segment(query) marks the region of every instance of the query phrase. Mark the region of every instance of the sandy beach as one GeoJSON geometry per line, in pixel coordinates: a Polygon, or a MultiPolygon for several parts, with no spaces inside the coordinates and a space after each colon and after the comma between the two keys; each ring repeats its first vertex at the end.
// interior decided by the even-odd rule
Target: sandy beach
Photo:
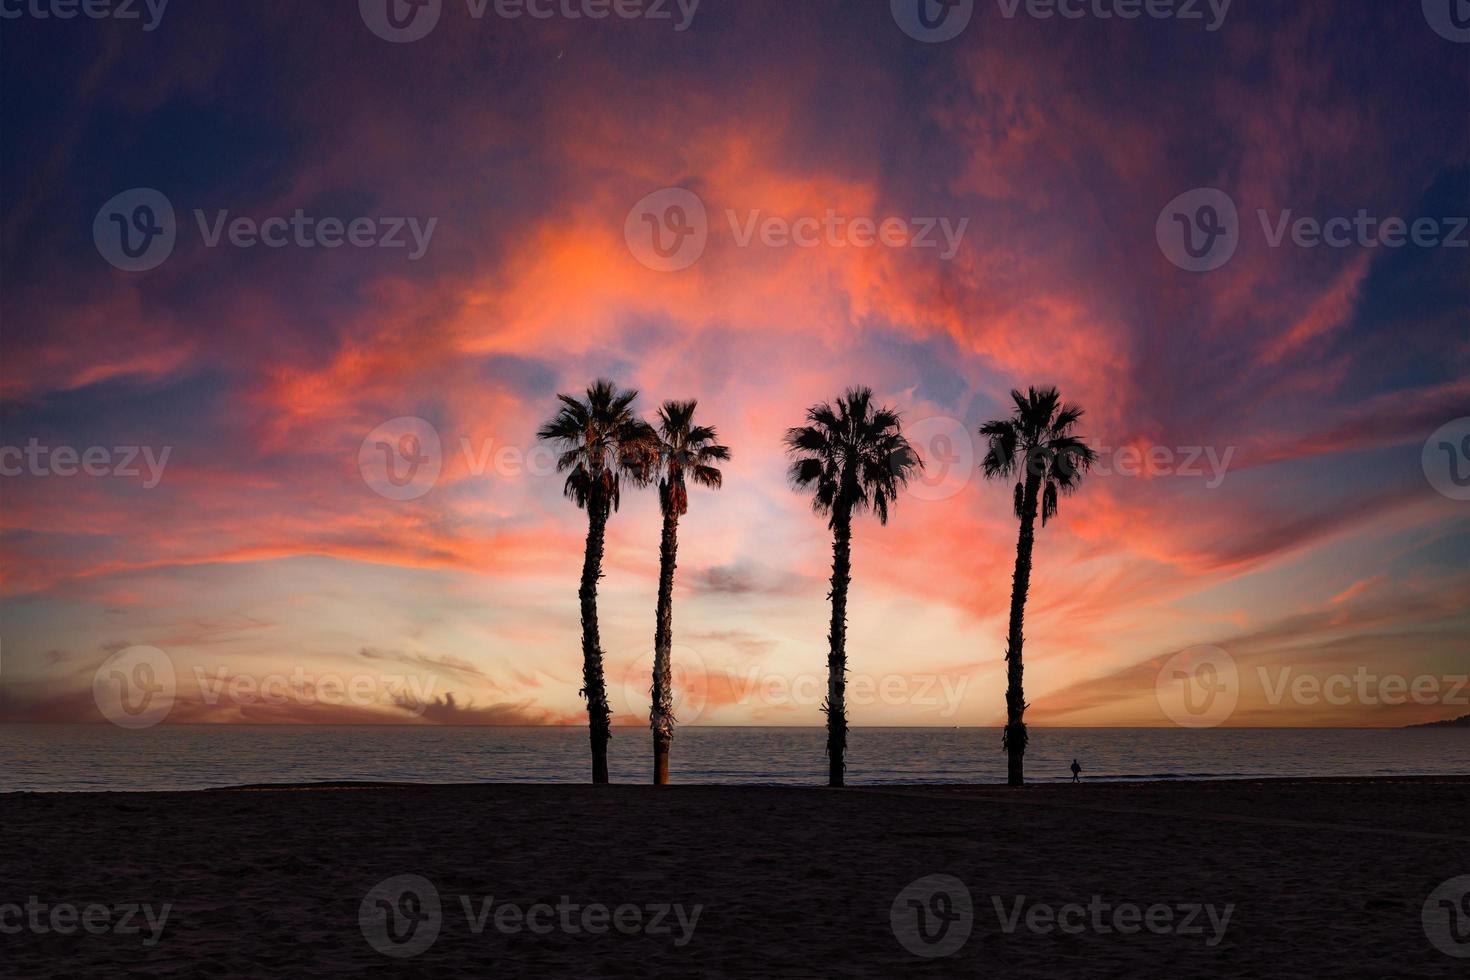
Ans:
{"type": "Polygon", "coordinates": [[[366,971],[445,976],[994,976],[1463,977],[1466,965],[1446,924],[1423,921],[1426,903],[1447,881],[1470,873],[1470,779],[1425,778],[1004,787],[934,787],[836,791],[800,788],[487,785],[288,787],[163,794],[12,794],[0,799],[7,834],[0,848],[0,924],[6,976],[346,976],[366,971]]]}

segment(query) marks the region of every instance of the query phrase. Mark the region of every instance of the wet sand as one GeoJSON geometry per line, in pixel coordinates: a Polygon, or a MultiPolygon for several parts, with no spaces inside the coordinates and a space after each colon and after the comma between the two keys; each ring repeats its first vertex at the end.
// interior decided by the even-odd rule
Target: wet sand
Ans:
{"type": "Polygon", "coordinates": [[[1470,964],[1444,921],[1426,928],[1422,911],[1437,887],[1470,871],[1470,778],[1275,781],[857,789],[531,785],[302,787],[145,794],[11,794],[0,797],[0,945],[3,976],[348,976],[365,972],[435,976],[984,977],[1466,977],[1470,964]]]}

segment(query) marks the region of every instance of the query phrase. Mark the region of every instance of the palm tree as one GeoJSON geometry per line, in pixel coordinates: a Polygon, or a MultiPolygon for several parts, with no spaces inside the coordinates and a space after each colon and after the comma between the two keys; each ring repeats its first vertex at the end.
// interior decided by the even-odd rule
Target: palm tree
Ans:
{"type": "Polygon", "coordinates": [[[788,476],[794,489],[812,494],[814,512],[828,517],[833,536],[828,694],[823,706],[828,728],[829,786],[843,786],[847,722],[845,706],[845,642],[847,595],[850,578],[851,516],[871,509],[885,526],[899,491],[924,464],[901,432],[901,415],[888,408],[873,408],[871,388],[852,388],[833,405],[825,402],[808,409],[806,425],[789,429],[784,440],[792,460],[788,476]]]}
{"type": "Polygon", "coordinates": [[[1024,396],[1018,389],[1010,392],[1016,408],[1009,418],[987,422],[978,431],[990,441],[982,466],[986,479],[1006,479],[1021,475],[1014,488],[1014,509],[1020,525],[1010,607],[1007,646],[1007,722],[1001,743],[1008,755],[1008,784],[1023,785],[1023,756],[1029,739],[1023,717],[1026,706],[1023,690],[1023,622],[1031,572],[1035,522],[1039,504],[1043,527],[1057,513],[1059,495],[1074,492],[1097,455],[1071,432],[1083,414],[1080,408],[1062,403],[1056,387],[1039,390],[1032,386],[1024,396]]]}
{"type": "Polygon", "coordinates": [[[655,436],[652,428],[632,411],[637,390],[619,390],[613,382],[601,378],[586,390],[585,401],[564,393],[557,396],[562,404],[556,415],[539,429],[536,438],[551,442],[560,450],[557,471],[567,473],[563,494],[588,514],[588,528],[579,594],[582,634],[584,696],[587,700],[594,783],[608,783],[607,745],[611,735],[611,712],[608,704],[598,623],[597,584],[600,579],[607,519],[619,507],[621,483],[625,478],[641,484],[645,479],[655,436]]]}
{"type": "Polygon", "coordinates": [[[688,481],[716,490],[722,486],[722,472],[712,464],[731,459],[728,447],[717,443],[716,428],[693,424],[697,401],[666,401],[659,410],[652,473],[658,480],[659,501],[663,520],[660,548],[660,569],[651,693],[650,726],[653,732],[655,785],[667,784],[669,754],[674,732],[671,666],[673,581],[676,564],[678,521],[688,511],[688,481]]]}

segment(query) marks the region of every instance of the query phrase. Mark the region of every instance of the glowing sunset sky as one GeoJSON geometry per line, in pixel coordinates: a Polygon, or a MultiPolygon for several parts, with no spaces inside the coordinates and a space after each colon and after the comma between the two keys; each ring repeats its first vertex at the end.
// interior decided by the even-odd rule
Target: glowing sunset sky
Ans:
{"type": "MultiPolygon", "coordinates": [[[[860,382],[903,411],[927,459],[954,451],[882,526],[858,523],[848,652],[854,677],[902,682],[913,695],[852,703],[854,725],[994,725],[1003,717],[1003,641],[1016,533],[1008,486],[981,481],[970,445],[939,441],[1006,413],[1010,387],[1051,383],[1088,411],[1080,430],[1096,448],[1173,451],[1175,465],[1207,447],[1190,472],[1132,475],[1116,451],[1040,535],[1026,628],[1028,720],[1040,725],[1167,724],[1153,693],[1159,664],[1196,643],[1228,650],[1246,678],[1232,725],[1401,724],[1468,713],[1453,704],[1271,704],[1257,671],[1455,677],[1470,668],[1470,503],[1435,492],[1420,461],[1431,432],[1470,413],[1470,249],[1270,244],[1279,216],[1444,219],[1470,214],[1470,48],[1436,35],[1414,2],[1235,3],[1218,31],[1180,20],[1008,19],[984,1],[961,37],[922,44],[898,29],[886,3],[704,1],[687,30],[649,20],[475,19],[452,0],[427,38],[399,45],[379,39],[347,0],[331,3],[177,2],[153,31],[120,21],[4,20],[3,254],[0,445],[170,449],[157,487],[141,476],[1,476],[0,719],[97,721],[91,678],[109,653],[139,643],[163,649],[181,672],[172,721],[582,723],[577,587],[586,523],[530,449],[556,398],[604,375],[637,389],[646,416],[665,398],[694,398],[734,453],[721,492],[696,490],[682,525],[674,651],[702,708],[685,723],[820,725],[819,698],[760,693],[824,674],[830,533],[785,482],[781,435],[809,406],[860,382]],[[438,219],[422,259],[409,248],[208,246],[194,210],[209,216],[438,219]],[[206,703],[197,679],[293,674],[412,678],[436,702],[419,716],[392,705],[206,703]],[[939,248],[741,243],[730,213],[782,218],[969,219],[952,260],[939,248]],[[1181,193],[1219,187],[1239,206],[1239,248],[1220,270],[1192,273],[1172,265],[1154,236],[1161,209],[1181,193]],[[155,270],[123,272],[99,256],[92,222],[114,194],[155,187],[178,213],[176,248],[155,270]],[[427,419],[444,444],[439,482],[416,500],[389,500],[363,479],[358,450],[375,427],[400,416],[427,419]],[[646,268],[624,238],[631,207],[669,186],[697,194],[710,216],[704,254],[680,272],[646,268]]],[[[617,722],[645,724],[660,526],[654,492],[630,493],[610,525],[600,614],[617,722]]]]}

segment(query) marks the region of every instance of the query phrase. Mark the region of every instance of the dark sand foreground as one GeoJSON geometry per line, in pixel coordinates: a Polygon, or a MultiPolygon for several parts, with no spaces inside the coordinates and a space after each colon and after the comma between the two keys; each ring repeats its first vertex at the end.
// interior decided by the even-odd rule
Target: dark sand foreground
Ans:
{"type": "Polygon", "coordinates": [[[329,976],[372,974],[441,976],[1038,977],[1467,977],[1470,963],[1436,947],[1421,916],[1427,900],[1447,880],[1470,873],[1470,779],[1292,781],[850,790],[696,787],[479,785],[264,789],[165,794],[14,794],[1,797],[0,976],[329,976]],[[134,903],[137,932],[60,935],[49,926],[55,907],[101,905],[113,924],[134,903]],[[931,881],[899,898],[911,882],[938,873],[960,879],[974,902],[967,918],[954,891],[936,900],[931,881]],[[401,884],[372,892],[382,880],[409,873],[428,880],[440,903],[401,884]],[[931,959],[906,949],[905,941],[928,953],[956,943],[954,955],[931,959]],[[171,909],[160,930],[150,930],[143,905],[158,919],[165,902],[171,909]],[[1152,932],[1129,915],[1154,916],[1152,932]],[[929,942],[917,934],[922,910],[929,942]],[[400,916],[389,933],[387,907],[400,916]]]}

